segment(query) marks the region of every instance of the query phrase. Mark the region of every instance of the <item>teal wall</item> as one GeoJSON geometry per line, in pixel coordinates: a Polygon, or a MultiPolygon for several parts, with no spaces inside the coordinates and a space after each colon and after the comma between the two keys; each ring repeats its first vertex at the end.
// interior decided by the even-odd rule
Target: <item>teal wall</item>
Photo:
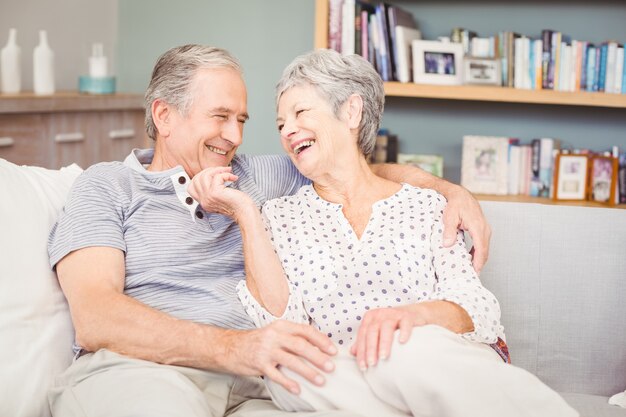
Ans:
{"type": "MultiPolygon", "coordinates": [[[[243,64],[249,95],[250,122],[246,125],[245,142],[241,149],[248,153],[281,153],[274,122],[273,88],[282,70],[295,56],[311,49],[313,44],[314,0],[185,0],[174,3],[161,0],[119,0],[118,73],[121,91],[143,92],[148,82],[152,66],[159,55],[170,47],[186,43],[201,43],[221,46],[233,52],[243,64]]],[[[582,107],[491,103],[400,98],[388,98],[383,125],[399,135],[401,152],[442,154],[445,162],[445,177],[458,182],[460,175],[461,139],[464,134],[492,135],[518,137],[526,142],[535,137],[558,137],[565,145],[603,150],[615,144],[626,148],[626,110],[582,107]]],[[[451,28],[459,26],[472,29],[485,37],[502,30],[514,30],[530,36],[538,36],[543,28],[560,30],[577,39],[600,42],[611,38],[626,43],[626,2],[600,1],[591,2],[554,0],[547,6],[540,0],[512,1],[481,0],[477,1],[396,1],[413,12],[425,38],[430,39],[449,34],[451,28]]]]}

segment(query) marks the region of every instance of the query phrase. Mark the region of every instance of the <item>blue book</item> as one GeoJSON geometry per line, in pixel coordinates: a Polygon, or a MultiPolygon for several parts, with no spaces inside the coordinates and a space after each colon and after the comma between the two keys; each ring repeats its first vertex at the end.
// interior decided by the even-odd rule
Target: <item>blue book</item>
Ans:
{"type": "Polygon", "coordinates": [[[597,46],[595,52],[594,72],[593,79],[593,86],[592,91],[597,92],[599,87],[600,72],[601,50],[601,46],[597,46]]]}
{"type": "Polygon", "coordinates": [[[380,45],[381,75],[383,81],[392,81],[392,73],[391,56],[390,47],[391,49],[390,40],[388,34],[388,30],[386,12],[387,6],[383,3],[377,5],[375,14],[377,18],[379,26],[380,45]]]}
{"type": "Polygon", "coordinates": [[[607,67],[608,43],[603,43],[601,47],[600,59],[599,64],[599,68],[598,91],[602,92],[605,91],[606,73],[607,67]]]}
{"type": "Polygon", "coordinates": [[[590,44],[587,49],[586,72],[586,82],[585,89],[590,92],[593,91],[594,80],[595,74],[596,47],[590,44]]]}

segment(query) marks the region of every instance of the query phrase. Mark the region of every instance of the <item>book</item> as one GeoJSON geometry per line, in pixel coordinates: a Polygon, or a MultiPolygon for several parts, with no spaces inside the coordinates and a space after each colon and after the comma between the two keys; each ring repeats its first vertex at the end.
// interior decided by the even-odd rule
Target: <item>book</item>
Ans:
{"type": "Polygon", "coordinates": [[[543,63],[542,61],[543,57],[542,55],[543,51],[543,43],[542,39],[537,39],[532,42],[533,54],[533,81],[532,79],[533,88],[537,90],[541,90],[543,85],[543,71],[542,67],[543,63]]]}
{"type": "Polygon", "coordinates": [[[595,81],[595,74],[596,48],[593,44],[589,44],[587,49],[586,72],[586,85],[585,87],[586,91],[592,92],[594,87],[595,81]]]}
{"type": "Polygon", "coordinates": [[[418,29],[412,14],[396,5],[390,5],[387,10],[389,27],[390,49],[392,53],[391,56],[392,60],[392,78],[395,80],[399,80],[398,73],[398,55],[399,43],[397,39],[397,34],[396,27],[401,26],[407,28],[418,29]]]}
{"type": "Polygon", "coordinates": [[[600,91],[599,89],[600,77],[601,63],[600,65],[601,59],[601,50],[602,48],[603,47],[599,46],[595,48],[595,62],[593,78],[593,82],[592,91],[597,92],[595,91],[600,91]]]}
{"type": "Polygon", "coordinates": [[[521,175],[520,177],[522,158],[522,149],[518,144],[514,144],[509,147],[508,175],[508,195],[515,195],[519,194],[521,175]]]}
{"type": "Polygon", "coordinates": [[[392,59],[387,19],[387,6],[385,3],[381,3],[376,6],[375,14],[377,19],[377,24],[379,36],[380,57],[381,71],[381,78],[385,81],[392,81],[392,59]]]}
{"type": "Polygon", "coordinates": [[[624,59],[622,75],[622,83],[621,92],[622,94],[626,94],[626,51],[625,49],[624,55],[624,59]]]}
{"type": "Polygon", "coordinates": [[[531,148],[531,159],[530,168],[531,166],[529,189],[529,196],[539,196],[540,192],[541,185],[540,174],[540,139],[533,139],[530,144],[531,148]]]}
{"type": "Polygon", "coordinates": [[[328,43],[329,49],[331,49],[341,53],[341,40],[342,16],[343,0],[329,0],[329,24],[328,43]]]}
{"type": "Polygon", "coordinates": [[[398,164],[404,164],[418,167],[427,172],[439,177],[443,177],[443,157],[438,155],[416,154],[405,154],[399,153],[397,161],[398,164]]]}
{"type": "Polygon", "coordinates": [[[463,137],[462,163],[461,170],[461,185],[468,189],[471,193],[505,195],[508,193],[508,160],[509,138],[503,137],[479,136],[472,136],[468,135],[463,137]]]}
{"type": "Polygon", "coordinates": [[[362,56],[367,59],[368,52],[367,49],[367,45],[364,45],[364,39],[366,43],[368,39],[367,27],[369,14],[374,13],[374,7],[371,5],[360,0],[355,0],[354,17],[355,21],[354,23],[355,33],[354,37],[355,47],[355,53],[362,56]]]}
{"type": "Polygon", "coordinates": [[[417,29],[401,26],[395,26],[397,49],[397,79],[401,82],[411,82],[413,70],[412,65],[412,50],[411,45],[412,41],[421,39],[421,32],[417,29]]]}
{"type": "Polygon", "coordinates": [[[598,87],[596,91],[604,92],[606,83],[606,75],[608,52],[608,43],[605,42],[601,45],[600,50],[600,55],[598,69],[598,87]]]}
{"type": "Polygon", "coordinates": [[[553,85],[549,82],[550,78],[551,47],[552,38],[552,34],[554,31],[545,29],[547,30],[542,30],[542,89],[552,89],[553,85]]]}
{"type": "Polygon", "coordinates": [[[552,138],[540,138],[539,170],[539,184],[538,196],[543,197],[550,197],[553,180],[554,154],[554,151],[560,149],[560,141],[552,138]]]}
{"type": "Polygon", "coordinates": [[[549,70],[549,76],[552,82],[551,85],[551,89],[558,90],[559,85],[560,65],[561,54],[562,38],[562,33],[557,31],[552,33],[551,50],[551,58],[549,70]]]}
{"type": "Polygon", "coordinates": [[[616,94],[622,93],[622,89],[624,70],[624,47],[618,47],[616,53],[615,76],[614,86],[612,92],[616,94]]]}
{"type": "Polygon", "coordinates": [[[392,134],[386,129],[380,129],[377,135],[374,150],[370,156],[369,162],[374,163],[396,163],[398,156],[398,140],[397,136],[392,134]]]}
{"type": "Polygon", "coordinates": [[[341,45],[341,53],[345,55],[350,55],[355,53],[355,11],[356,5],[355,0],[344,0],[342,8],[341,45]]]}
{"type": "Polygon", "coordinates": [[[530,195],[530,189],[531,167],[532,151],[531,146],[527,144],[523,145],[520,145],[520,150],[521,156],[519,178],[519,189],[518,194],[525,195],[530,195]]]}
{"type": "Polygon", "coordinates": [[[615,85],[617,53],[618,46],[616,42],[609,42],[607,46],[607,51],[605,76],[604,91],[607,93],[613,93],[615,85]]]}
{"type": "Polygon", "coordinates": [[[618,160],[618,176],[619,198],[619,204],[626,204],[626,152],[619,154],[618,160]]]}

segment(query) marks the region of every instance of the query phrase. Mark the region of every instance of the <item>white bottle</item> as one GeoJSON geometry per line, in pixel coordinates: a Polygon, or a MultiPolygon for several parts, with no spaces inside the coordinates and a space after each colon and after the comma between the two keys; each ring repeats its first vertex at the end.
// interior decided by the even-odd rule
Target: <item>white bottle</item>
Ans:
{"type": "Polygon", "coordinates": [[[55,92],[54,69],[54,54],[48,43],[46,31],[42,30],[40,32],[40,44],[34,49],[33,60],[33,71],[34,77],[33,88],[36,95],[50,95],[55,92]]]}
{"type": "Polygon", "coordinates": [[[107,65],[107,59],[103,52],[103,43],[94,43],[92,46],[92,55],[89,59],[89,73],[90,77],[95,78],[102,78],[108,76],[107,65]]]}
{"type": "Polygon", "coordinates": [[[7,44],[0,53],[0,74],[1,78],[0,85],[2,92],[8,94],[16,94],[20,92],[21,88],[21,51],[19,47],[16,43],[16,29],[11,28],[9,32],[9,38],[7,44]]]}

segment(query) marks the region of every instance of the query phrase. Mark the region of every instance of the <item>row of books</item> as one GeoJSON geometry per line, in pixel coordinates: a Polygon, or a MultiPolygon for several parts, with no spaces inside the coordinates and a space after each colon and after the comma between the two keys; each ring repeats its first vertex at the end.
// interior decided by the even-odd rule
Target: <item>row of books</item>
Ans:
{"type": "Polygon", "coordinates": [[[359,54],[369,61],[377,70],[384,81],[400,80],[400,73],[410,74],[410,42],[414,39],[420,39],[421,35],[412,14],[397,6],[384,3],[375,4],[358,0],[330,0],[329,7],[329,48],[344,54],[359,54]]]}
{"type": "Polygon", "coordinates": [[[513,32],[500,32],[497,36],[486,38],[473,37],[474,33],[470,31],[467,36],[469,40],[467,54],[474,56],[501,59],[502,65],[502,85],[522,89],[538,89],[564,91],[587,91],[626,94],[626,71],[624,47],[615,41],[609,41],[596,45],[587,41],[572,40],[561,32],[550,30],[543,30],[540,38],[533,39],[513,32]]]}
{"type": "MultiPolygon", "coordinates": [[[[615,41],[608,41],[597,45],[586,41],[572,40],[561,32],[547,29],[542,31],[541,36],[535,39],[513,32],[505,31],[491,37],[481,38],[474,31],[454,27],[448,40],[462,44],[465,55],[473,57],[490,58],[500,62],[501,85],[523,89],[545,89],[563,91],[591,91],[621,94],[626,94],[626,70],[624,46],[615,41]]],[[[422,37],[413,15],[401,7],[382,2],[376,3],[359,0],[329,0],[329,48],[345,54],[360,54],[376,68],[384,81],[395,81],[408,82],[411,78],[412,57],[411,42],[422,37]]]]}
{"type": "Polygon", "coordinates": [[[553,138],[536,138],[525,144],[516,138],[481,136],[463,136],[461,184],[473,193],[501,195],[523,195],[572,200],[592,200],[609,204],[626,203],[626,153],[620,153],[617,147],[605,152],[594,152],[588,149],[576,150],[561,149],[561,141],[553,138]]]}

